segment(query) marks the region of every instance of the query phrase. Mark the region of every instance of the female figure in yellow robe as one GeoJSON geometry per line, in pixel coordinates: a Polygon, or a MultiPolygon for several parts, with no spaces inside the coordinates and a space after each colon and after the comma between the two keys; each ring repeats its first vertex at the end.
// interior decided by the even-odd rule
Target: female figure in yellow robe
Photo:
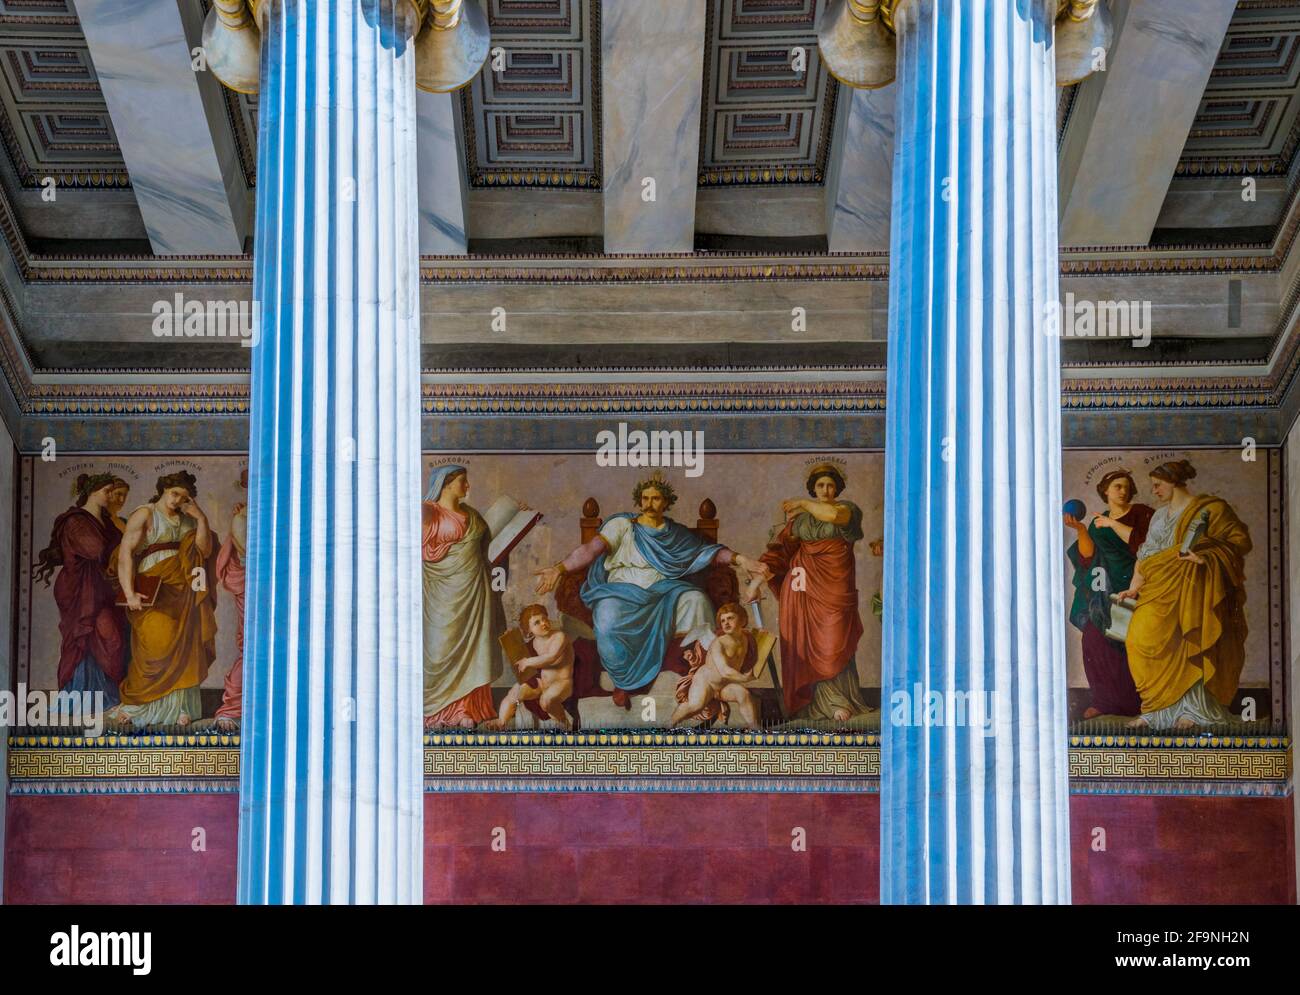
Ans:
{"type": "Polygon", "coordinates": [[[218,543],[196,498],[196,478],[186,470],[158,478],[155,497],[130,515],[120,548],[118,576],[125,597],[131,634],[129,663],[125,680],[120,684],[121,703],[105,717],[113,724],[125,723],[140,727],[185,725],[202,717],[200,686],[215,658],[215,577],[214,552],[218,543]],[[145,606],[141,591],[143,577],[156,578],[159,587],[152,605],[145,606]]]}
{"type": "Polygon", "coordinates": [[[1141,699],[1141,714],[1129,726],[1182,730],[1234,721],[1227,707],[1235,696],[1243,666],[1247,626],[1245,615],[1244,557],[1253,549],[1248,529],[1225,500],[1209,495],[1190,495],[1186,485],[1197,473],[1187,460],[1163,463],[1150,473],[1152,494],[1160,505],[1150,522],[1147,538],[1139,549],[1131,587],[1120,596],[1139,599],[1125,638],[1129,666],[1141,699]],[[1190,531],[1202,531],[1186,552],[1181,550],[1190,531]]]}

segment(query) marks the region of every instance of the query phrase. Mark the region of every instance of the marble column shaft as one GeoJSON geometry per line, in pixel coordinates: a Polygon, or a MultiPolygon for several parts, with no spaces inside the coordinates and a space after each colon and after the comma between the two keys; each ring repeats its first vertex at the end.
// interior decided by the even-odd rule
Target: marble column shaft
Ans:
{"type": "Polygon", "coordinates": [[[883,903],[1056,903],[1070,900],[1058,339],[1047,333],[1046,315],[1058,296],[1053,0],[907,0],[896,13],[898,57],[887,416],[884,592],[881,895],[883,903]],[[987,730],[969,708],[991,712],[987,730]],[[957,693],[967,694],[964,719],[957,693]]]}
{"type": "Polygon", "coordinates": [[[259,157],[254,283],[259,342],[253,352],[246,641],[238,897],[242,903],[413,903],[422,899],[422,843],[419,370],[415,56],[411,5],[403,0],[267,0],[262,22],[259,157]]]}

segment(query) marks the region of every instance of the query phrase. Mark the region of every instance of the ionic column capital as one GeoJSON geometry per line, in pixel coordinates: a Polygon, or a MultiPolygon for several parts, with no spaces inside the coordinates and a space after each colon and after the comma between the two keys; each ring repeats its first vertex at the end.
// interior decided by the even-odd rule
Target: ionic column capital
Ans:
{"type": "MultiPolygon", "coordinates": [[[[829,72],[839,81],[852,88],[875,89],[888,85],[896,76],[896,25],[907,8],[918,0],[832,0],[819,27],[818,37],[821,54],[829,72]]],[[[1104,0],[1055,0],[1057,7],[1054,43],[1058,86],[1072,85],[1093,73],[1100,52],[1108,50],[1112,41],[1113,25],[1110,11],[1104,0]]]]}
{"type": "MultiPolygon", "coordinates": [[[[417,88],[440,93],[459,89],[472,81],[486,61],[491,43],[486,16],[477,3],[460,0],[393,0],[408,3],[412,14],[406,21],[415,40],[417,88]]],[[[265,15],[273,0],[214,0],[204,24],[203,41],[208,67],[225,86],[240,93],[257,93],[259,86],[261,35],[265,15]]],[[[361,3],[377,3],[383,0],[356,0],[361,3]]]]}

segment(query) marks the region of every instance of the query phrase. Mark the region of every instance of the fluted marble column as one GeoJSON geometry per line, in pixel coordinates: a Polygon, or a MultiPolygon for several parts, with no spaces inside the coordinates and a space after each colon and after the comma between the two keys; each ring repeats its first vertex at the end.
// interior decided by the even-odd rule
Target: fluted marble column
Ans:
{"type": "Polygon", "coordinates": [[[1062,903],[1070,900],[1061,489],[1059,341],[1047,333],[1046,315],[1057,300],[1058,262],[1053,32],[1058,0],[898,0],[892,13],[897,47],[896,112],[886,454],[886,545],[884,591],[881,901],[885,903],[1062,903]]]}
{"type": "Polygon", "coordinates": [[[238,898],[243,903],[410,903],[422,896],[421,638],[419,556],[419,357],[415,56],[416,9],[406,0],[261,0],[262,57],[254,288],[261,338],[253,353],[246,639],[238,898]]]}

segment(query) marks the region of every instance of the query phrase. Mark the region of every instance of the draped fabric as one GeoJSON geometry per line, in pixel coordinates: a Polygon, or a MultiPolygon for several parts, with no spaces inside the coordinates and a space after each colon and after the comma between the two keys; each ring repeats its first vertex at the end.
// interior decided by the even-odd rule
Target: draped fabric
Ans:
{"type": "Polygon", "coordinates": [[[1135,504],[1116,521],[1132,529],[1127,542],[1112,529],[1090,524],[1088,531],[1096,549],[1090,557],[1081,555],[1077,541],[1068,548],[1067,556],[1074,568],[1073,582],[1075,593],[1070,612],[1070,622],[1081,631],[1083,663],[1091,694],[1091,707],[1105,715],[1137,715],[1140,709],[1140,699],[1129,668],[1124,644],[1104,636],[1111,623],[1109,596],[1127,589],[1132,579],[1137,551],[1145,540],[1154,509],[1145,504],[1135,504]]]}
{"type": "Polygon", "coordinates": [[[197,532],[191,528],[182,535],[176,552],[138,574],[158,577],[160,584],[154,604],[139,611],[126,612],[131,631],[131,657],[125,680],[121,684],[121,705],[126,706],[148,705],[174,693],[200,687],[215,659],[215,588],[194,591],[192,584],[195,568],[203,568],[209,578],[215,575],[214,556],[203,557],[195,543],[197,532]]]}
{"type": "Polygon", "coordinates": [[[649,683],[662,669],[665,651],[674,634],[678,598],[689,594],[703,595],[700,588],[684,578],[706,569],[724,546],[704,541],[688,528],[667,518],[662,528],[654,529],[637,522],[635,513],[620,513],[611,519],[631,519],[631,538],[642,557],[661,578],[646,587],[609,579],[605,556],[598,557],[589,569],[579,596],[591,609],[601,662],[618,689],[635,690],[649,683]]]}
{"type": "Polygon", "coordinates": [[[60,550],[61,564],[53,586],[54,599],[59,608],[61,643],[57,677],[59,687],[67,689],[84,663],[101,671],[104,683],[115,685],[122,681],[125,671],[126,626],[123,610],[115,606],[115,592],[106,572],[121,539],[121,533],[107,517],[98,518],[82,508],[71,508],[57,517],[52,530],[53,542],[60,550]]]}
{"type": "Polygon", "coordinates": [[[853,543],[862,538],[860,509],[849,502],[837,502],[851,508],[850,522],[841,527],[819,521],[805,511],[790,520],[760,558],[774,572],[770,586],[778,598],[781,653],[781,680],[786,716],[793,717],[814,702],[816,686],[823,681],[832,684],[823,694],[834,699],[826,702],[832,714],[819,707],[809,718],[830,719],[837,704],[851,713],[866,711],[857,689],[856,650],[863,631],[860,614],[853,543]],[[831,693],[844,671],[851,671],[844,693],[831,693]]]}
{"type": "Polygon", "coordinates": [[[1194,497],[1179,517],[1169,546],[1137,562],[1143,581],[1126,640],[1129,665],[1141,700],[1143,713],[1157,712],[1176,703],[1196,685],[1203,682],[1206,690],[1225,707],[1234,699],[1245,658],[1246,637],[1244,559],[1253,546],[1247,527],[1225,501],[1209,494],[1194,497]],[[1191,549],[1205,561],[1202,565],[1179,557],[1179,549],[1189,528],[1203,510],[1210,514],[1206,533],[1191,549]]]}
{"type": "Polygon", "coordinates": [[[215,714],[216,719],[239,720],[242,715],[243,679],[245,571],[242,558],[243,550],[237,543],[236,530],[232,524],[232,531],[227,536],[218,553],[215,569],[217,578],[224,589],[232,595],[237,611],[238,622],[235,635],[235,654],[224,683],[222,704],[215,714]]]}
{"type": "Polygon", "coordinates": [[[489,687],[504,670],[497,637],[507,628],[499,598],[492,590],[487,552],[490,541],[489,529],[478,510],[462,504],[460,515],[432,502],[426,503],[423,542],[423,631],[424,711],[427,722],[456,724],[463,718],[477,723],[496,716],[489,687]]]}

